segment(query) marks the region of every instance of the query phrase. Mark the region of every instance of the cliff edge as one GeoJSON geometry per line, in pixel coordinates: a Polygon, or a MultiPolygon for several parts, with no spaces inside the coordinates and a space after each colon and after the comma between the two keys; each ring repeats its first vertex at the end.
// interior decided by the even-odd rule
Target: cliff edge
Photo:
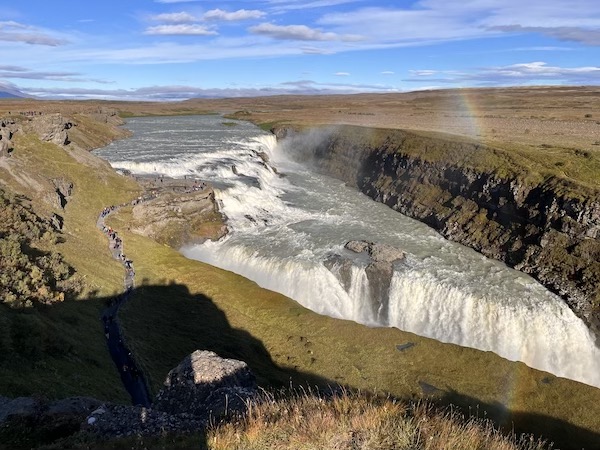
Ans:
{"type": "MultiPolygon", "coordinates": [[[[596,186],[576,181],[560,170],[564,162],[550,160],[547,167],[531,162],[523,152],[507,151],[448,135],[344,126],[319,129],[299,133],[283,128],[272,130],[287,149],[286,153],[296,160],[313,165],[317,170],[346,182],[378,202],[383,203],[397,211],[428,224],[447,238],[465,245],[534,277],[553,292],[559,294],[600,340],[600,191],[596,186]]],[[[587,158],[593,168],[598,156],[575,149],[564,149],[565,158],[587,158]]]]}

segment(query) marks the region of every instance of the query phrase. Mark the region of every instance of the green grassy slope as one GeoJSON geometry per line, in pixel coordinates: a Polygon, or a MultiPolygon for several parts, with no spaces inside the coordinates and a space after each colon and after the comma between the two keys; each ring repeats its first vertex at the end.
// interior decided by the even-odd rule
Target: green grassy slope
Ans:
{"type": "Polygon", "coordinates": [[[100,316],[106,298],[122,289],[122,268],[111,260],[104,237],[95,228],[96,218],[102,207],[129,199],[138,192],[137,185],[118,175],[106,164],[90,156],[86,151],[73,148],[65,150],[49,143],[41,142],[34,136],[18,134],[14,138],[15,150],[9,160],[0,166],[0,179],[5,190],[26,196],[40,215],[47,218],[53,210],[64,217],[64,229],[51,249],[62,254],[66,262],[75,269],[86,285],[86,290],[76,299],[71,299],[49,306],[15,309],[0,304],[0,321],[6,334],[8,350],[0,356],[0,396],[37,395],[58,398],[75,395],[87,395],[109,400],[128,401],[128,397],[122,387],[116,370],[107,352],[100,316]],[[54,194],[50,179],[65,177],[74,184],[73,193],[63,211],[48,201],[54,194]]]}
{"type": "MultiPolygon", "coordinates": [[[[123,233],[128,255],[135,261],[137,277],[145,282],[122,313],[127,338],[148,374],[154,391],[158,389],[167,372],[187,354],[196,349],[210,349],[221,355],[245,360],[257,375],[259,381],[264,387],[306,383],[323,385],[339,383],[354,388],[386,392],[404,399],[431,397],[442,403],[452,403],[474,408],[478,405],[488,415],[509,429],[514,425],[516,431],[532,431],[559,439],[595,439],[600,428],[600,418],[589,412],[598,410],[600,390],[531,369],[520,363],[510,362],[491,353],[438,342],[395,329],[369,328],[355,323],[317,315],[279,294],[262,289],[252,282],[235,274],[187,259],[174,250],[125,231],[123,233]],[[414,347],[400,353],[395,346],[409,342],[416,343],[414,347]]],[[[125,211],[111,222],[116,229],[123,230],[130,217],[125,211]]]]}

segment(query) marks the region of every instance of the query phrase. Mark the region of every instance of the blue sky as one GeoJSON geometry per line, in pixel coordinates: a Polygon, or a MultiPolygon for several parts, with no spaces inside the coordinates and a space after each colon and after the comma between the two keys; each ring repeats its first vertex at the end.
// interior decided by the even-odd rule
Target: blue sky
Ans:
{"type": "Polygon", "coordinates": [[[16,90],[41,97],[149,100],[171,100],[202,96],[248,96],[288,93],[310,94],[321,93],[392,92],[437,88],[521,85],[600,85],[600,0],[420,0],[416,1],[392,0],[105,0],[99,1],[27,0],[0,7],[0,90],[16,90]]]}

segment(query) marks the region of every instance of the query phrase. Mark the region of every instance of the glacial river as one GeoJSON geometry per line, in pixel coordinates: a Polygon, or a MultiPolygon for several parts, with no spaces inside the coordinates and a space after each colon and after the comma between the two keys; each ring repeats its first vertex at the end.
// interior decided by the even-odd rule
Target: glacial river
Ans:
{"type": "Polygon", "coordinates": [[[373,326],[391,326],[442,341],[494,352],[508,359],[522,361],[532,367],[600,387],[600,352],[587,328],[560,299],[531,278],[458,244],[447,241],[430,228],[375,202],[339,181],[316,173],[287,158],[286,151],[278,146],[274,137],[245,122],[230,121],[218,116],[131,118],[126,126],[134,132],[133,138],[116,142],[95,152],[116,167],[137,174],[160,174],[172,177],[195,177],[212,182],[221,209],[228,219],[229,234],[220,241],[180,249],[185,255],[240,274],[255,281],[263,287],[283,293],[316,312],[373,326]],[[371,291],[365,269],[367,262],[364,257],[343,248],[348,240],[365,240],[392,245],[406,252],[405,260],[395,263],[388,294],[382,303],[369,298],[371,291]],[[349,279],[343,281],[335,265],[325,263],[334,254],[353,260],[349,279]]]}

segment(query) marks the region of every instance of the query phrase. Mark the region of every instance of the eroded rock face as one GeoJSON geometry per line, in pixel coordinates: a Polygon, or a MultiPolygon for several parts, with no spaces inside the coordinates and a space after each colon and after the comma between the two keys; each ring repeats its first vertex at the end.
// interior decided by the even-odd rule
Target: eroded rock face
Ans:
{"type": "Polygon", "coordinates": [[[176,368],[170,371],[164,383],[164,387],[157,395],[153,408],[173,414],[188,413],[204,419],[235,414],[245,410],[245,401],[257,394],[257,388],[255,378],[246,363],[241,361],[221,358],[214,352],[197,350],[184,359],[176,368]]]}
{"type": "Polygon", "coordinates": [[[11,147],[10,148],[9,142],[3,139],[1,140],[0,141],[0,157],[5,157],[9,155],[9,151],[11,147]]]}
{"type": "Polygon", "coordinates": [[[65,208],[72,194],[73,188],[74,186],[72,182],[63,177],[55,179],[51,180],[55,188],[56,197],[55,202],[61,209],[65,208]]]}
{"type": "Polygon", "coordinates": [[[221,215],[217,210],[212,190],[208,189],[186,193],[167,193],[153,200],[137,204],[133,210],[134,222],[132,226],[133,231],[152,238],[162,243],[178,248],[185,244],[200,243],[207,239],[216,240],[225,235],[227,230],[221,215]]]}
{"type": "MultiPolygon", "coordinates": [[[[345,248],[355,253],[363,253],[368,258],[365,271],[369,284],[370,297],[364,300],[369,302],[371,321],[378,323],[388,323],[389,301],[389,293],[393,272],[393,264],[405,259],[406,255],[403,251],[393,246],[366,241],[353,241],[346,242],[345,248]]],[[[347,292],[351,289],[354,263],[352,259],[342,255],[331,255],[324,264],[340,281],[347,292]]]]}
{"type": "Polygon", "coordinates": [[[9,156],[11,151],[14,147],[11,140],[15,131],[18,129],[13,119],[0,119],[0,157],[4,157],[9,156]]]}
{"type": "Polygon", "coordinates": [[[74,122],[66,119],[60,114],[48,114],[46,115],[38,116],[24,125],[24,129],[29,132],[35,132],[41,140],[53,143],[59,145],[66,145],[70,143],[68,132],[69,129],[76,125],[74,122]]]}

